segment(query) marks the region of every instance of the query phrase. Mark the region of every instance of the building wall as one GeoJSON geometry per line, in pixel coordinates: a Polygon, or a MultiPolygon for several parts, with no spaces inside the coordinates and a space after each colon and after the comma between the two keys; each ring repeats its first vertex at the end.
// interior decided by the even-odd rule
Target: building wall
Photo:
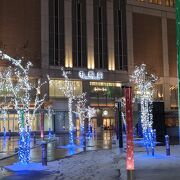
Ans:
{"type": "Polygon", "coordinates": [[[177,77],[177,59],[176,42],[176,26],[175,22],[176,23],[175,19],[168,19],[167,22],[168,39],[168,46],[169,62],[169,76],[172,77],[177,77]]]}
{"type": "Polygon", "coordinates": [[[41,14],[40,7],[40,0],[1,0],[0,3],[0,49],[1,49],[10,55],[14,57],[19,58],[24,57],[25,60],[30,60],[34,65],[34,67],[40,67],[41,63],[41,19],[40,12],[41,14]]]}
{"type": "Polygon", "coordinates": [[[165,102],[165,112],[170,111],[177,107],[177,99],[174,90],[171,89],[177,88],[176,67],[177,67],[176,62],[175,23],[175,9],[173,5],[174,0],[169,3],[167,1],[163,1],[160,3],[157,1],[152,1],[146,0],[142,1],[132,0],[127,0],[127,5],[126,9],[127,15],[127,33],[128,53],[129,73],[131,73],[134,66],[142,63],[146,63],[148,65],[148,69],[159,76],[158,84],[162,87],[162,91],[163,97],[159,98],[165,102]]]}
{"type": "Polygon", "coordinates": [[[161,19],[162,18],[153,16],[136,13],[133,13],[133,36],[134,56],[134,65],[139,65],[143,63],[147,64],[147,67],[153,72],[159,76],[163,77],[163,65],[162,38],[161,19]]]}

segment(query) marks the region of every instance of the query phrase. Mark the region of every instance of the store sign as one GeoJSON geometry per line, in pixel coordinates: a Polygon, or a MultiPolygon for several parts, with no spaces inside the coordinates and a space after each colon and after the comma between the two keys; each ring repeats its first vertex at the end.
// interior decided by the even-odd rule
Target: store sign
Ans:
{"type": "Polygon", "coordinates": [[[108,90],[106,88],[102,87],[94,87],[94,91],[97,92],[106,92],[108,90]]]}
{"type": "Polygon", "coordinates": [[[103,79],[103,72],[99,72],[95,73],[94,71],[89,71],[86,73],[83,71],[79,71],[79,76],[81,79],[88,80],[99,80],[103,79]]]}

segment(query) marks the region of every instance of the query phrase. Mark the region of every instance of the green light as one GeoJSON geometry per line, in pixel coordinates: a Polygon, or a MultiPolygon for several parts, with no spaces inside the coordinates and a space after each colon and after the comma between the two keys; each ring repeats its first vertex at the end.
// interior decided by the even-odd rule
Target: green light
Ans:
{"type": "MultiPolygon", "coordinates": [[[[178,74],[178,105],[179,121],[179,128],[180,126],[180,0],[176,0],[176,38],[177,54],[177,64],[178,72],[177,70],[178,74]]],[[[180,130],[179,132],[179,137],[180,137],[180,130]]],[[[180,142],[180,138],[179,138],[179,142],[180,142]]]]}

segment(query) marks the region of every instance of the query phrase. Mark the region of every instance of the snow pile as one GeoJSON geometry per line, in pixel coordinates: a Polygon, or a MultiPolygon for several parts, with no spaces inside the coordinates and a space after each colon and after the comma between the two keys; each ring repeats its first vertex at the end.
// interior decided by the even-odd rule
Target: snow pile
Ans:
{"type": "Polygon", "coordinates": [[[123,154],[120,155],[119,150],[115,148],[111,150],[103,150],[91,151],[72,156],[73,157],[62,159],[57,161],[51,162],[48,163],[48,171],[52,172],[51,176],[47,177],[46,178],[50,180],[55,179],[71,180],[69,179],[78,180],[112,180],[119,179],[123,180],[126,179],[125,164],[125,155],[123,154]],[[121,175],[121,178],[119,178],[119,172],[121,175]],[[121,168],[120,172],[119,171],[121,168]]]}

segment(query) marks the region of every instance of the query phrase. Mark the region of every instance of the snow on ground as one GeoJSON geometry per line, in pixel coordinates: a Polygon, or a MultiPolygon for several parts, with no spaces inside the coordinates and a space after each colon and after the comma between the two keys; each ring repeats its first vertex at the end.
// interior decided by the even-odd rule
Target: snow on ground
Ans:
{"type": "Polygon", "coordinates": [[[115,148],[111,150],[101,150],[91,151],[72,156],[73,157],[62,159],[57,161],[51,162],[48,163],[48,171],[52,172],[51,176],[48,177],[49,180],[55,179],[62,180],[60,179],[67,180],[102,180],[116,180],[120,179],[122,180],[126,179],[125,173],[122,171],[125,171],[125,155],[123,154],[119,155],[119,148],[115,148]],[[121,167],[121,172],[122,176],[123,177],[119,178],[119,170],[121,167]]]}
{"type": "Polygon", "coordinates": [[[178,145],[173,145],[175,146],[171,146],[171,154],[170,156],[166,156],[166,151],[165,146],[157,146],[155,150],[155,156],[147,155],[143,147],[136,147],[135,150],[135,174],[136,180],[169,180],[171,179],[176,180],[180,180],[180,146],[178,145]]]}
{"type": "MultiPolygon", "coordinates": [[[[28,177],[32,179],[45,180],[119,180],[126,180],[126,176],[125,163],[126,154],[120,152],[119,148],[115,146],[110,150],[99,150],[83,152],[74,156],[62,159],[48,163],[47,170],[43,171],[29,173],[28,177]],[[119,178],[119,170],[120,168],[121,178],[119,178]]],[[[166,156],[166,151],[165,146],[157,146],[155,150],[155,156],[147,155],[146,154],[145,148],[135,143],[135,180],[172,180],[180,180],[180,145],[171,146],[171,156],[166,156]]],[[[24,175],[16,173],[11,176],[13,180],[14,177],[20,177],[24,180],[23,178],[27,176],[26,174],[22,177],[24,175]]],[[[9,180],[9,176],[6,178],[9,180]]]]}
{"type": "Polygon", "coordinates": [[[13,172],[7,175],[6,169],[2,169],[0,172],[0,177],[4,177],[3,179],[12,180],[16,179],[20,180],[23,179],[23,180],[28,178],[32,180],[32,179],[45,180],[126,180],[125,161],[125,153],[121,152],[118,147],[114,147],[110,150],[99,150],[83,152],[79,154],[67,158],[61,159],[56,161],[48,162],[48,166],[43,169],[40,163],[30,163],[32,167],[28,168],[29,166],[25,169],[19,168],[19,162],[5,168],[11,169],[13,172]],[[120,177],[119,173],[121,175],[121,179],[120,177]]]}

